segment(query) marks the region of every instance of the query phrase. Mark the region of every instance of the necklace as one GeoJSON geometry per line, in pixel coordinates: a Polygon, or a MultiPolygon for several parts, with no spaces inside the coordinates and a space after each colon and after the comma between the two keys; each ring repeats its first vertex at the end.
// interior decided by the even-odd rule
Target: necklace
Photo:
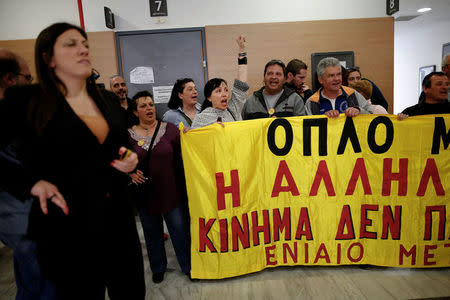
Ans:
{"type": "Polygon", "coordinates": [[[140,138],[137,143],[139,147],[141,147],[146,143],[146,139],[148,139],[148,134],[150,130],[155,128],[155,126],[149,125],[152,127],[147,128],[141,125],[142,124],[137,124],[136,126],[144,130],[145,131],[147,136],[145,138],[143,137],[140,138]]]}
{"type": "Polygon", "coordinates": [[[147,128],[139,124],[137,126],[141,128],[146,131],[150,130],[148,129],[150,128],[147,128]]]}

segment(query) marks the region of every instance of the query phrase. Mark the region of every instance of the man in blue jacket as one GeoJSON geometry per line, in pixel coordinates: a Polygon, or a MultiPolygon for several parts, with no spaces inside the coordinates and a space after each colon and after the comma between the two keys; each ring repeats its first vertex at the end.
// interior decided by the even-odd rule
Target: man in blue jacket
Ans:
{"type": "Polygon", "coordinates": [[[319,90],[312,95],[306,102],[305,106],[308,115],[315,115],[324,114],[332,118],[336,118],[342,113],[349,117],[354,117],[360,114],[367,114],[372,113],[372,111],[369,104],[362,95],[350,87],[342,86],[342,75],[340,61],[332,57],[327,57],[320,61],[317,68],[318,79],[322,86],[319,90]]]}

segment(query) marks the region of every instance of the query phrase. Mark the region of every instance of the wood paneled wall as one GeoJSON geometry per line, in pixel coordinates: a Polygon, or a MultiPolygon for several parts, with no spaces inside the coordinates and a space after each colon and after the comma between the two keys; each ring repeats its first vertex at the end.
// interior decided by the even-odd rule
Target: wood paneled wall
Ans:
{"type": "Polygon", "coordinates": [[[115,36],[113,31],[109,31],[107,32],[94,32],[88,33],[88,36],[90,48],[90,53],[93,67],[99,72],[101,76],[97,81],[99,83],[104,83],[107,89],[109,89],[109,79],[111,75],[118,74],[118,65],[116,53],[115,36]]]}
{"type": "MultiPolygon", "coordinates": [[[[118,70],[116,52],[114,34],[111,30],[107,32],[94,32],[88,33],[88,37],[90,49],[90,54],[93,68],[95,68],[101,75],[97,82],[104,83],[107,88],[109,88],[109,78],[111,75],[118,74],[118,70]]],[[[16,40],[0,41],[0,47],[8,49],[22,56],[29,64],[32,75],[36,78],[36,74],[34,60],[34,55],[35,39],[27,39],[25,40],[16,40]]]]}
{"type": "MultiPolygon", "coordinates": [[[[317,52],[354,51],[355,55],[355,65],[361,68],[362,75],[374,81],[381,90],[389,103],[389,111],[392,113],[393,101],[394,49],[394,19],[390,18],[355,19],[275,23],[250,24],[215,26],[205,26],[209,78],[220,77],[230,82],[235,78],[237,71],[237,56],[238,48],[235,41],[236,37],[241,33],[246,36],[248,44],[249,83],[252,91],[259,89],[263,84],[263,76],[264,66],[270,59],[280,59],[287,64],[291,59],[296,58],[303,60],[308,66],[311,64],[311,54],[317,52]]],[[[309,66],[307,82],[311,88],[311,68],[309,66]]]]}

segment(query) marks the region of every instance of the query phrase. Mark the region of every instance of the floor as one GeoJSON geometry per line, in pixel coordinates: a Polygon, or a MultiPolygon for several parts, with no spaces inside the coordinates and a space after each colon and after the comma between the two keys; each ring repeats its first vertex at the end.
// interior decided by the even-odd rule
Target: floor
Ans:
{"type": "MultiPolygon", "coordinates": [[[[367,270],[352,266],[334,267],[284,267],[269,269],[256,273],[224,280],[201,280],[197,282],[191,282],[179,269],[173,249],[169,239],[166,243],[169,270],[166,274],[165,279],[161,284],[154,284],[151,280],[148,261],[145,250],[145,262],[147,295],[146,299],[236,299],[384,299],[422,299],[426,298],[443,299],[450,299],[450,268],[432,269],[407,269],[372,267],[367,270]]],[[[14,300],[16,291],[12,266],[12,252],[6,248],[0,248],[0,300],[14,300]]],[[[142,244],[143,240],[142,230],[138,222],[142,244]]]]}

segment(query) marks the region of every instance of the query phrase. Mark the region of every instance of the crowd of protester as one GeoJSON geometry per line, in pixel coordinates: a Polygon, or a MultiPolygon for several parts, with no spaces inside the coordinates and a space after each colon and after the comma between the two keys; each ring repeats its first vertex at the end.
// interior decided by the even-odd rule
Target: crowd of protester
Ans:
{"type": "MultiPolygon", "coordinates": [[[[34,299],[35,295],[52,299],[85,299],[87,292],[90,299],[104,299],[106,289],[111,299],[143,299],[145,295],[143,260],[134,214],[136,210],[141,222],[154,283],[162,283],[167,267],[164,226],[165,222],[182,272],[190,278],[190,248],[189,213],[178,127],[182,122],[185,132],[216,123],[225,127],[227,122],[261,118],[319,115],[336,118],[343,114],[348,117],[356,117],[360,114],[387,114],[388,102],[374,82],[363,77],[359,68],[344,69],[335,57],[324,58],[318,63],[317,74],[321,87],[314,92],[306,85],[307,65],[297,58],[287,63],[273,58],[264,67],[264,85],[248,96],[246,38],[241,35],[237,38],[237,75],[230,92],[228,84],[223,78],[211,78],[205,85],[202,106],[194,81],[190,78],[181,78],[175,82],[168,105],[170,109],[158,121],[153,96],[149,91],[140,91],[130,99],[125,80],[116,74],[110,78],[111,92],[98,87],[93,76],[86,33],[79,27],[65,23],[56,23],[43,30],[36,40],[35,59],[38,84],[32,84],[33,78],[24,59],[5,49],[0,49],[0,150],[1,176],[0,199],[0,239],[13,249],[16,281],[20,299],[34,299]]],[[[414,115],[450,113],[449,94],[450,56],[446,55],[442,64],[442,72],[433,72],[423,79],[423,100],[417,104],[406,109],[397,117],[401,120],[414,115]]]]}

